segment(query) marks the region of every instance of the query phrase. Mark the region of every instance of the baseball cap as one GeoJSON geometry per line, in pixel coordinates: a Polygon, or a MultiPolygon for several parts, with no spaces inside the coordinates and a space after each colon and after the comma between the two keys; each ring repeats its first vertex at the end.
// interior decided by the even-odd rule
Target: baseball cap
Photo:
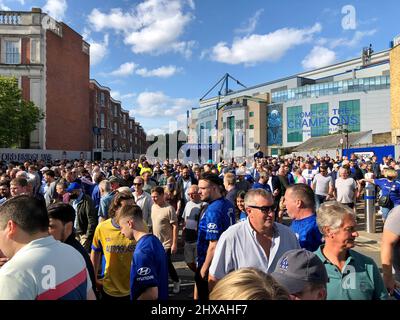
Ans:
{"type": "Polygon", "coordinates": [[[49,167],[46,166],[41,169],[39,170],[42,172],[49,170],[49,167]]]}
{"type": "Polygon", "coordinates": [[[307,284],[311,283],[315,284],[319,283],[322,284],[326,284],[329,280],[325,266],[318,256],[311,252],[304,249],[295,249],[287,252],[280,258],[274,271],[271,275],[282,285],[287,288],[290,294],[302,292],[307,284]]]}
{"type": "Polygon", "coordinates": [[[72,191],[77,189],[81,189],[81,185],[80,184],[76,182],[72,182],[68,187],[66,191],[67,192],[72,192],[72,191]]]}

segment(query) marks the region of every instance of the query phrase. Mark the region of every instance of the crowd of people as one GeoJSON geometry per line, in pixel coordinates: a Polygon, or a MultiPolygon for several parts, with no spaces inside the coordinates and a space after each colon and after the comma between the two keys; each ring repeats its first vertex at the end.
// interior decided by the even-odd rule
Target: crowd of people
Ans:
{"type": "Polygon", "coordinates": [[[193,298],[200,301],[229,299],[308,300],[384,300],[396,294],[400,275],[400,166],[392,157],[359,159],[353,153],[350,158],[309,157],[276,158],[257,153],[251,163],[226,162],[184,165],[178,161],[150,162],[144,157],[138,160],[70,161],[2,163],[0,170],[0,299],[35,299],[168,300],[170,293],[179,294],[181,282],[171,258],[182,248],[187,267],[192,271],[195,284],[193,298]],[[368,185],[375,186],[379,199],[379,213],[384,221],[381,254],[383,277],[372,259],[354,250],[357,228],[357,201],[361,200],[368,185]],[[169,276],[173,284],[169,293],[169,276]]]}

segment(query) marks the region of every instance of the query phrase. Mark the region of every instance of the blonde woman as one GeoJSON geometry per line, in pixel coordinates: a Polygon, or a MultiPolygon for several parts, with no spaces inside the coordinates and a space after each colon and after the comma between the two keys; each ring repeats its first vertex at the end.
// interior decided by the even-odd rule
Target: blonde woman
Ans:
{"type": "Polygon", "coordinates": [[[279,284],[273,277],[255,268],[242,268],[228,274],[218,282],[210,294],[210,300],[290,300],[289,294],[286,289],[279,284]]]}

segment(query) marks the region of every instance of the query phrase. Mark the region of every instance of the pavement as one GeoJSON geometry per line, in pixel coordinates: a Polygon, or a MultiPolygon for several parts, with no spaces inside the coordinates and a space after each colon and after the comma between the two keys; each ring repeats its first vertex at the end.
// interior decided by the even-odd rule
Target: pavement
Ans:
{"type": "MultiPolygon", "coordinates": [[[[364,209],[364,203],[361,202],[356,205],[357,215],[357,229],[359,236],[356,240],[356,245],[354,249],[359,252],[372,258],[376,262],[381,272],[380,247],[383,229],[383,223],[380,213],[376,214],[376,233],[370,233],[366,232],[366,221],[364,209]]],[[[194,273],[189,269],[184,261],[183,248],[179,248],[177,254],[173,256],[172,260],[176,270],[181,280],[181,291],[177,294],[172,293],[173,284],[170,279],[170,291],[169,300],[193,300],[194,280],[194,273]]],[[[290,220],[287,218],[284,219],[284,224],[289,224],[290,220]]],[[[377,213],[380,207],[376,207],[376,211],[377,213]]]]}

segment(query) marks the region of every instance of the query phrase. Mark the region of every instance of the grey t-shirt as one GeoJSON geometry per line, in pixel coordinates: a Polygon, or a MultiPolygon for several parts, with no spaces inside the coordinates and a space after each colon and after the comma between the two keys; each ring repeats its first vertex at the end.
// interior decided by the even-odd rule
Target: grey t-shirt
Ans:
{"type": "MultiPolygon", "coordinates": [[[[398,206],[391,210],[391,211],[384,225],[384,230],[388,230],[395,234],[395,235],[400,236],[400,206],[398,206]]],[[[400,239],[395,245],[393,249],[393,267],[396,281],[400,281],[400,239]]]]}
{"type": "Polygon", "coordinates": [[[333,186],[333,180],[331,176],[326,176],[326,177],[319,173],[314,177],[312,184],[315,191],[315,194],[320,195],[327,196],[329,192],[329,187],[330,185],[333,186]]]}
{"type": "Polygon", "coordinates": [[[345,179],[338,177],[335,182],[335,186],[337,194],[337,201],[344,204],[353,203],[354,201],[354,194],[355,190],[357,187],[355,180],[353,178],[349,178],[345,179]]]}

